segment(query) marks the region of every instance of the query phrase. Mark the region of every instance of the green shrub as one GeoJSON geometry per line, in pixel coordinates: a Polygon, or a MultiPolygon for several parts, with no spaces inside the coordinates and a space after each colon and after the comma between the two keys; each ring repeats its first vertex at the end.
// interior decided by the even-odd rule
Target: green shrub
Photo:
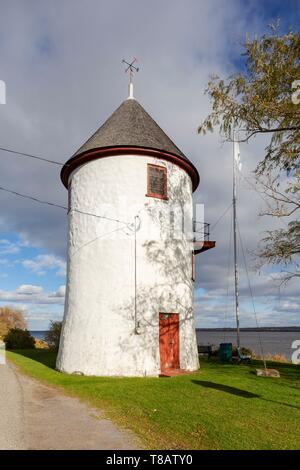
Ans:
{"type": "Polygon", "coordinates": [[[51,321],[50,324],[50,328],[46,335],[45,336],[45,341],[48,345],[51,350],[58,351],[60,338],[61,333],[62,323],[61,321],[51,321]]]}
{"type": "Polygon", "coordinates": [[[3,340],[5,344],[7,349],[34,349],[35,347],[35,340],[28,330],[26,330],[18,328],[13,328],[8,331],[8,333],[4,336],[3,340]]]}

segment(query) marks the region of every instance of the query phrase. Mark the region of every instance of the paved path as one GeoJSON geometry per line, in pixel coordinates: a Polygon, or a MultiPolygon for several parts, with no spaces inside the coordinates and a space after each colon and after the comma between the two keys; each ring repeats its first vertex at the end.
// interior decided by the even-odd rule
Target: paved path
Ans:
{"type": "Polygon", "coordinates": [[[0,450],[9,449],[77,449],[137,449],[141,446],[136,437],[129,431],[121,430],[109,420],[105,419],[100,411],[81,403],[78,399],[67,397],[55,389],[44,385],[19,373],[14,366],[9,363],[0,367],[0,450]]]}

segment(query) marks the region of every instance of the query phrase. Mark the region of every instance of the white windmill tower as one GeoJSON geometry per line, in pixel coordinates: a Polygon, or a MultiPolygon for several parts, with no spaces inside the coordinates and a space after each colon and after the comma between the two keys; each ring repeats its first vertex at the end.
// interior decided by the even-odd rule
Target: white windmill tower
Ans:
{"type": "MultiPolygon", "coordinates": [[[[104,376],[156,376],[167,370],[176,369],[195,370],[199,367],[193,311],[193,260],[194,248],[192,235],[193,206],[191,193],[198,187],[199,177],[197,170],[134,98],[131,78],[129,97],[87,141],[63,167],[60,178],[69,191],[69,225],[67,282],[64,319],[57,364],[59,370],[69,373],[104,376]],[[177,230],[183,221],[186,231],[177,230]]],[[[132,62],[129,66],[130,73],[134,67],[132,62]]]]}

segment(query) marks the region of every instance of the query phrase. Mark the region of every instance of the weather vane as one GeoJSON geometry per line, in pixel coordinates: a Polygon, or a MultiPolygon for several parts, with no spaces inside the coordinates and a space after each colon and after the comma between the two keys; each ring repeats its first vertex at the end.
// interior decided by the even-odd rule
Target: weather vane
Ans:
{"type": "Polygon", "coordinates": [[[133,79],[134,73],[139,71],[139,68],[134,65],[137,61],[136,57],[135,59],[134,57],[131,63],[130,63],[123,59],[122,62],[123,63],[127,65],[125,72],[126,74],[129,70],[129,98],[133,98],[133,79]]]}

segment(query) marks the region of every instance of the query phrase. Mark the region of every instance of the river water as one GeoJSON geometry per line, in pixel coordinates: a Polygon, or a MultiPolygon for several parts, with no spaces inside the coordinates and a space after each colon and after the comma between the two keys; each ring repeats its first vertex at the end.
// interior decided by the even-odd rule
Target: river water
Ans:
{"type": "MultiPolygon", "coordinates": [[[[288,360],[291,360],[291,354],[293,353],[292,344],[294,340],[300,340],[300,331],[293,331],[289,332],[283,331],[261,331],[260,334],[265,355],[266,354],[284,354],[288,360]]],[[[197,330],[197,344],[218,346],[222,342],[230,342],[236,345],[236,336],[235,332],[207,331],[197,330]]],[[[250,349],[257,354],[261,354],[259,338],[259,333],[251,331],[241,331],[241,345],[250,349]]],[[[35,337],[43,340],[47,331],[31,331],[32,335],[35,337]]]]}
{"type": "MultiPolygon", "coordinates": [[[[261,355],[259,337],[260,334],[263,347],[265,353],[276,354],[284,354],[288,360],[291,360],[291,354],[293,353],[292,344],[294,340],[300,340],[300,331],[293,331],[289,332],[283,331],[261,331],[260,333],[251,331],[243,331],[240,333],[241,337],[241,346],[249,348],[254,352],[261,355]]],[[[197,330],[197,344],[208,345],[208,344],[217,346],[222,342],[230,342],[236,345],[236,332],[208,331],[197,330]]]]}

